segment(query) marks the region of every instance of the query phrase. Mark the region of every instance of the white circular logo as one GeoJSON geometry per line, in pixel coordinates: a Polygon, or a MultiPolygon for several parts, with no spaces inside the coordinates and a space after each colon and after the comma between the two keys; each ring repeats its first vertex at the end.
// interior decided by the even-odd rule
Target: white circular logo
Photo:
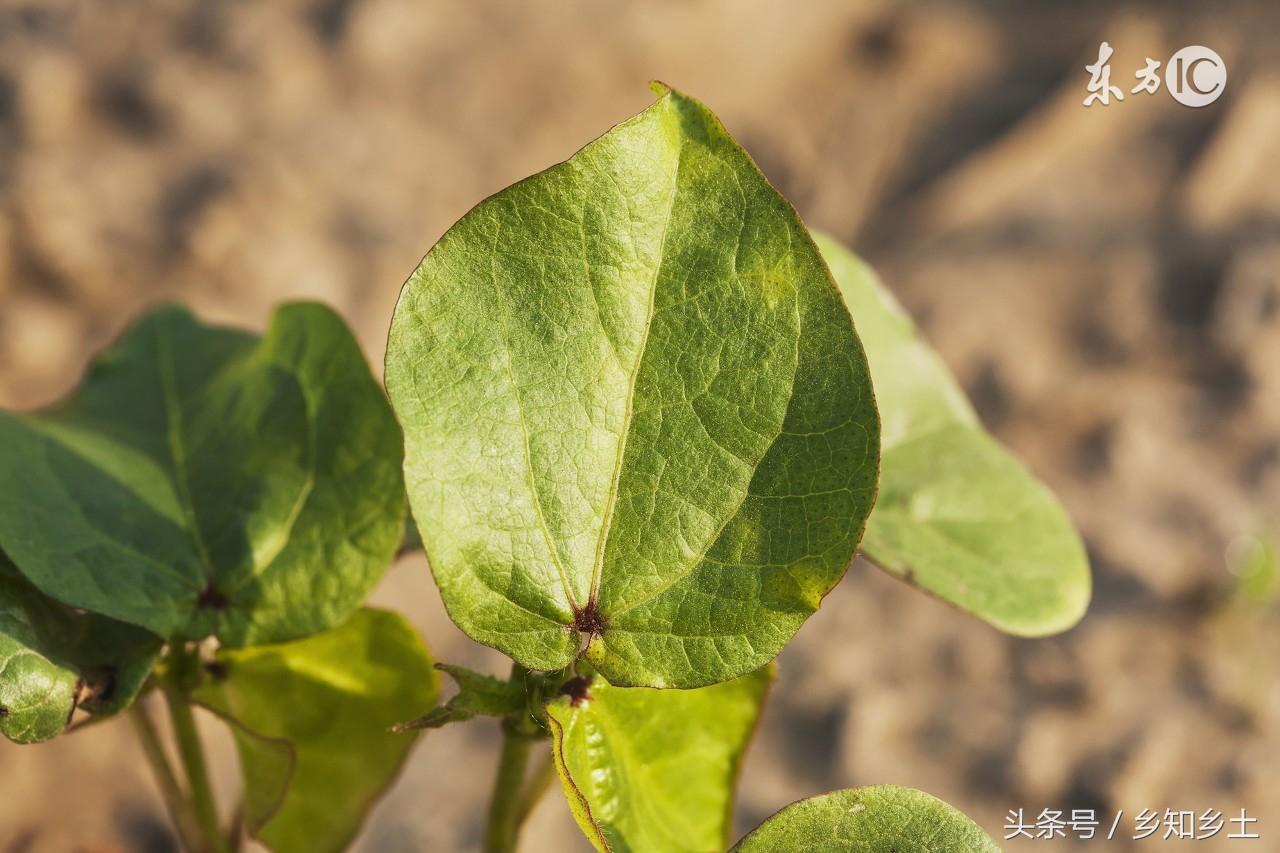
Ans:
{"type": "Polygon", "coordinates": [[[1195,45],[1184,47],[1173,54],[1166,65],[1165,80],[1169,93],[1180,103],[1189,107],[1203,107],[1216,101],[1225,89],[1227,78],[1226,66],[1219,54],[1207,47],[1195,45]]]}

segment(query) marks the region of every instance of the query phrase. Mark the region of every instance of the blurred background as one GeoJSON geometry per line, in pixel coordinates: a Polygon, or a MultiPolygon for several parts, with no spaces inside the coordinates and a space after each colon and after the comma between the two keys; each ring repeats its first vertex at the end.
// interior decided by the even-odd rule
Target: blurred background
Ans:
{"type": "MultiPolygon", "coordinates": [[[[1144,809],[1250,810],[1263,841],[1196,841],[1192,850],[1280,849],[1280,613],[1263,546],[1280,527],[1280,9],[1271,3],[747,3],[737,0],[541,3],[388,0],[0,2],[0,405],[24,408],[48,403],[73,388],[87,359],[152,302],[181,299],[209,319],[261,328],[278,301],[301,297],[325,300],[346,315],[376,365],[400,285],[432,243],[477,200],[566,156],[651,101],[647,80],[663,79],[711,105],[810,224],[834,233],[874,263],[969,389],[986,424],[1061,495],[1086,536],[1096,576],[1093,608],[1075,631],[1044,641],[1010,639],[858,562],[781,658],[781,678],[746,766],[737,812],[740,832],[792,800],[830,789],[883,781],[920,787],[961,807],[1000,839],[1008,810],[1095,808],[1103,818],[1144,809]],[[1129,95],[1135,70],[1190,43],[1212,46],[1230,68],[1225,96],[1201,110],[1181,106],[1166,93],[1129,95]],[[1113,45],[1112,76],[1126,100],[1083,109],[1088,73],[1103,39],[1113,45]]],[[[115,721],[37,748],[0,743],[0,851],[167,851],[175,843],[127,722],[115,721]]],[[[495,725],[481,722],[428,734],[367,826],[358,848],[371,851],[475,849],[496,754],[495,725]]],[[[447,620],[421,557],[397,564],[373,600],[410,612],[438,658],[499,672],[502,658],[471,643],[447,620]]],[[[552,794],[528,825],[527,851],[586,850],[559,794],[552,794]]],[[[225,803],[235,786],[235,753],[210,725],[225,803]]],[[[1010,850],[1065,850],[1060,840],[1008,844],[1010,850]]],[[[1108,851],[1159,845],[1115,839],[1108,851]]]]}

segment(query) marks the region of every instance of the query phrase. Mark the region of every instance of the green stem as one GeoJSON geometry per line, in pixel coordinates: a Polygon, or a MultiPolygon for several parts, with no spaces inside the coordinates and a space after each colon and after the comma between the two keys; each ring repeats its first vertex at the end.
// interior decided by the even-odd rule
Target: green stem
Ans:
{"type": "Polygon", "coordinates": [[[552,752],[549,750],[543,754],[538,763],[530,774],[520,798],[516,820],[517,828],[524,823],[550,787],[556,773],[552,752]]]}
{"type": "Polygon", "coordinates": [[[136,701],[131,707],[128,715],[133,725],[148,763],[159,786],[168,813],[183,846],[188,849],[195,849],[199,846],[200,832],[196,824],[194,813],[171,766],[152,717],[142,701],[136,701]]]}
{"type": "Polygon", "coordinates": [[[504,720],[503,729],[503,746],[490,804],[485,842],[485,850],[489,853],[513,853],[516,849],[520,808],[520,795],[524,780],[532,739],[516,731],[504,720]]]}
{"type": "MultiPolygon", "coordinates": [[[[192,711],[188,693],[174,680],[169,680],[162,689],[168,705],[180,756],[187,778],[191,805],[204,842],[201,849],[210,853],[230,853],[230,847],[220,828],[216,804],[204,754],[192,711]]],[[[183,665],[192,662],[182,660],[180,652],[175,658],[175,675],[183,674],[183,665]]]]}
{"type": "MultiPolygon", "coordinates": [[[[545,736],[535,722],[525,712],[507,717],[502,721],[503,743],[490,803],[484,849],[489,853],[515,853],[521,821],[527,814],[524,801],[525,779],[532,745],[545,736]]],[[[521,665],[513,664],[510,681],[524,680],[529,673],[521,665]]]]}

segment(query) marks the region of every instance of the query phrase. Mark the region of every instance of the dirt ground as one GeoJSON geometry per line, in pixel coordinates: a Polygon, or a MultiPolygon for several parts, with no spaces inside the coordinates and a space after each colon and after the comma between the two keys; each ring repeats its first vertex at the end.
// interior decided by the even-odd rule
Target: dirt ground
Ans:
{"type": "MultiPolygon", "coordinates": [[[[1008,810],[1095,808],[1104,822],[1124,809],[1121,831],[1105,850],[1142,850],[1161,842],[1126,840],[1141,809],[1248,810],[1264,840],[1188,842],[1193,851],[1280,850],[1280,603],[1244,601],[1231,568],[1253,537],[1280,533],[1280,8],[1268,3],[1134,4],[611,2],[540,3],[385,0],[0,2],[0,406],[32,407],[73,387],[87,358],[151,302],[182,299],[209,319],[260,327],[280,300],[317,297],[341,309],[377,364],[400,283],[441,233],[479,199],[560,159],[650,102],[647,80],[660,78],[708,102],[810,224],[831,231],[872,260],[965,383],[987,425],[1060,494],[1085,534],[1095,569],[1094,605],[1079,627],[1056,639],[1009,639],[859,563],[780,658],[781,679],[746,765],[737,818],[743,830],[792,800],[829,789],[884,781],[923,788],[963,808],[999,839],[1008,810]],[[1087,72],[1103,39],[1114,46],[1113,75],[1128,93],[1134,70],[1189,43],[1213,46],[1231,68],[1224,98],[1200,110],[1179,105],[1163,91],[1084,109],[1087,72]]],[[[173,850],[159,801],[126,722],[114,721],[37,748],[0,743],[0,851],[173,850]]],[[[423,737],[399,783],[372,816],[358,846],[367,851],[474,850],[496,754],[493,725],[483,721],[423,737]]],[[[501,656],[472,644],[448,622],[421,558],[407,558],[390,573],[374,600],[409,612],[439,658],[498,671],[501,656]]],[[[559,794],[538,809],[525,837],[529,851],[586,850],[559,794]]],[[[237,768],[229,741],[218,739],[216,771],[229,802],[237,768]]],[[[1010,842],[1008,850],[1068,850],[1058,841],[1010,842]]]]}

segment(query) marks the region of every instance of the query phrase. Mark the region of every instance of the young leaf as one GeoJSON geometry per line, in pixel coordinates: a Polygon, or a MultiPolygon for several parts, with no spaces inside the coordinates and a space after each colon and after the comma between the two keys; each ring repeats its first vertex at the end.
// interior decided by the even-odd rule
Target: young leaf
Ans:
{"type": "Polygon", "coordinates": [[[400,539],[404,510],[398,428],[358,346],[337,314],[317,304],[292,304],[279,309],[264,340],[231,329],[203,326],[182,308],[160,309],[141,321],[120,343],[100,356],[73,397],[46,412],[23,415],[0,412],[0,481],[23,485],[0,494],[0,544],[31,583],[59,601],[147,628],[164,637],[199,638],[212,634],[232,645],[288,640],[336,625],[348,616],[383,573],[400,539]]]}
{"type": "Polygon", "coordinates": [[[140,690],[160,651],[161,640],[145,631],[95,614],[81,613],[52,600],[35,589],[0,554],[0,733],[16,743],[31,743],[51,739],[64,730],[77,707],[99,714],[111,714],[126,707],[140,690]]]}
{"type": "Polygon", "coordinates": [[[854,317],[870,362],[883,424],[880,493],[862,544],[863,552],[884,568],[1009,633],[1028,636],[1046,635],[1070,628],[1084,614],[1090,595],[1091,579],[1083,544],[1059,502],[1026,468],[984,431],[959,386],[939,357],[920,338],[912,322],[866,264],[827,236],[816,237],[854,317]]]}
{"type": "Polygon", "coordinates": [[[755,728],[774,671],[771,664],[735,680],[694,690],[666,690],[613,687],[597,676],[589,686],[578,685],[572,693],[547,705],[556,764],[572,813],[585,834],[600,851],[723,851],[731,828],[734,793],[741,760],[755,728]]]}
{"type": "Polygon", "coordinates": [[[887,853],[999,853],[999,848],[983,830],[960,812],[930,795],[908,788],[885,785],[843,790],[799,801],[779,811],[738,842],[729,853],[887,853]]]}
{"type": "Polygon", "coordinates": [[[413,743],[413,737],[390,732],[392,725],[435,701],[439,684],[429,655],[415,631],[396,613],[364,608],[338,628],[291,643],[221,650],[209,675],[194,693],[195,700],[229,721],[235,734],[244,778],[246,821],[250,833],[276,850],[340,851],[356,835],[369,808],[395,778],[413,743]]]}
{"type": "Polygon", "coordinates": [[[514,681],[505,681],[454,665],[436,664],[434,668],[448,673],[458,685],[458,692],[443,705],[434,708],[424,715],[412,721],[395,726],[395,731],[407,731],[417,729],[438,728],[452,722],[462,722],[480,715],[501,717],[520,711],[526,707],[526,695],[524,685],[514,681]]]}
{"type": "Polygon", "coordinates": [[[468,634],[536,670],[565,668],[587,639],[586,657],[614,685],[695,687],[746,674],[774,657],[842,575],[855,549],[875,494],[879,429],[865,359],[849,316],[813,243],[793,211],[706,107],[663,87],[655,104],[562,162],[480,203],[443,236],[405,286],[390,331],[386,370],[388,390],[406,433],[406,475],[410,501],[449,614],[468,634]]]}

